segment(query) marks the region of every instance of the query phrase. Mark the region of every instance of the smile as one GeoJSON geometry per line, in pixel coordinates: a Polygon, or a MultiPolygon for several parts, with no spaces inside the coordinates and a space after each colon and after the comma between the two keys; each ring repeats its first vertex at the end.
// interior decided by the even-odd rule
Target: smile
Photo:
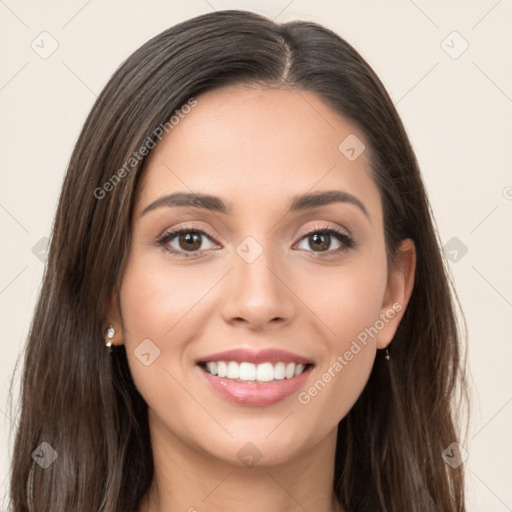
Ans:
{"type": "Polygon", "coordinates": [[[203,369],[213,376],[223,377],[234,380],[238,382],[269,382],[277,380],[291,379],[298,376],[303,373],[310,364],[297,364],[293,362],[286,363],[282,361],[276,363],[266,362],[255,364],[250,362],[224,361],[207,361],[199,364],[203,369]]]}
{"type": "Polygon", "coordinates": [[[238,348],[203,356],[196,360],[196,368],[200,373],[200,377],[205,380],[210,390],[223,400],[242,406],[262,407],[278,403],[304,387],[316,364],[312,360],[306,357],[276,348],[272,348],[256,351],[246,348],[238,348]]]}

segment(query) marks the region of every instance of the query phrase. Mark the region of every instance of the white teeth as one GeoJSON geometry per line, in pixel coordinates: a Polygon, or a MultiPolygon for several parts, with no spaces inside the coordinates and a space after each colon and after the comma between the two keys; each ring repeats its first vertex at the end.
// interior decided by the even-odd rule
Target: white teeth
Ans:
{"type": "Polygon", "coordinates": [[[256,365],[252,363],[244,362],[239,365],[239,374],[240,372],[239,378],[242,380],[256,380],[256,365]]]}
{"type": "Polygon", "coordinates": [[[274,379],[274,369],[273,365],[269,362],[265,363],[258,364],[256,372],[256,380],[266,382],[270,381],[274,379]]]}
{"type": "Polygon", "coordinates": [[[238,379],[240,374],[239,367],[239,365],[235,362],[229,362],[227,365],[227,374],[226,376],[231,379],[238,379]]]}
{"type": "Polygon", "coordinates": [[[301,364],[296,365],[294,375],[295,376],[297,376],[301,374],[304,370],[305,366],[301,364]]]}
{"type": "Polygon", "coordinates": [[[221,361],[220,361],[216,363],[217,367],[217,375],[220,377],[226,377],[227,375],[227,366],[225,362],[221,361]]]}
{"type": "Polygon", "coordinates": [[[281,380],[285,378],[285,363],[281,362],[279,362],[275,364],[274,369],[274,379],[279,380],[281,380]]]}
{"type": "Polygon", "coordinates": [[[248,362],[239,363],[234,361],[210,361],[205,364],[205,368],[207,372],[215,376],[224,377],[235,380],[268,382],[274,380],[278,380],[289,379],[299,375],[304,371],[305,365],[301,364],[278,362],[274,364],[267,362],[259,364],[255,364],[248,362]]]}
{"type": "Polygon", "coordinates": [[[207,362],[206,364],[206,368],[209,373],[213,375],[217,375],[217,363],[215,362],[207,362]]]}

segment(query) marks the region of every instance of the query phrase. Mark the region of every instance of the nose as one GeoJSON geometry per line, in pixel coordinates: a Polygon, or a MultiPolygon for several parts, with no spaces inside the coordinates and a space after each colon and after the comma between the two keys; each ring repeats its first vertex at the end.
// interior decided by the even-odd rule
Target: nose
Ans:
{"type": "Polygon", "coordinates": [[[277,265],[276,261],[270,258],[270,251],[264,250],[256,260],[249,263],[236,253],[234,259],[234,267],[229,274],[225,300],[223,304],[223,317],[226,322],[233,324],[245,323],[249,327],[255,330],[260,330],[285,325],[291,321],[296,313],[296,307],[289,274],[284,271],[281,264],[277,265]]]}

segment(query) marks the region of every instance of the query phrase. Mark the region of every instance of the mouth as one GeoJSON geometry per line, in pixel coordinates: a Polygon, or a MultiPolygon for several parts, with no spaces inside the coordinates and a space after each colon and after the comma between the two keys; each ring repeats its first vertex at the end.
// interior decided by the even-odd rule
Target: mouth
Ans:
{"type": "Polygon", "coordinates": [[[299,355],[277,349],[267,349],[257,352],[247,349],[235,349],[206,356],[196,361],[196,367],[211,389],[221,398],[237,405],[260,407],[275,404],[295,393],[306,384],[315,365],[313,361],[299,355]]]}
{"type": "Polygon", "coordinates": [[[275,363],[269,361],[257,364],[246,361],[201,361],[197,364],[206,372],[215,377],[224,378],[241,383],[247,383],[251,382],[261,384],[292,379],[310,370],[315,365],[311,363],[302,364],[300,363],[279,361],[275,363]]]}

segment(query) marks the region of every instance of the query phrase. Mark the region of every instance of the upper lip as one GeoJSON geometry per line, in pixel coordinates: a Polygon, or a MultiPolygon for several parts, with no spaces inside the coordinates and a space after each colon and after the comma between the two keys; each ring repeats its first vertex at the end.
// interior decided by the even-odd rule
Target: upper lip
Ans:
{"type": "Polygon", "coordinates": [[[246,348],[237,348],[221,352],[214,353],[197,359],[196,363],[207,362],[223,361],[248,362],[258,364],[268,362],[274,363],[281,362],[288,363],[292,362],[302,364],[311,364],[313,361],[305,357],[280,349],[269,348],[256,351],[246,348]]]}

